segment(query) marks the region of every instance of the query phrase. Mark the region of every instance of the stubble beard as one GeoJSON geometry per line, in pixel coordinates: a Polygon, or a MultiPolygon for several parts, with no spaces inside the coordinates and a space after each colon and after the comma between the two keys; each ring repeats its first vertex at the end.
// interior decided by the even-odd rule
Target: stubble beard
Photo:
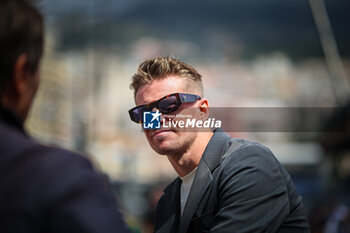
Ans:
{"type": "Polygon", "coordinates": [[[163,148],[156,146],[151,146],[158,154],[163,155],[174,157],[180,157],[188,151],[189,151],[195,141],[196,137],[195,135],[192,135],[180,141],[175,139],[175,141],[169,142],[168,143],[170,144],[163,148]]]}

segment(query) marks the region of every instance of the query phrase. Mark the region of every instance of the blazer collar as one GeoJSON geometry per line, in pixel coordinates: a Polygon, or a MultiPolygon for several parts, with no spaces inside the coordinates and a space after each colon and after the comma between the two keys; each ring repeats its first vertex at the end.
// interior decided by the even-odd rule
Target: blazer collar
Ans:
{"type": "Polygon", "coordinates": [[[24,134],[26,134],[24,128],[23,129],[23,124],[21,121],[13,112],[6,108],[1,105],[3,104],[0,104],[0,121],[1,121],[5,124],[17,129],[18,130],[22,132],[24,134]]]}
{"type": "Polygon", "coordinates": [[[214,133],[205,150],[201,159],[201,163],[204,162],[207,166],[211,172],[219,165],[221,161],[221,157],[223,153],[223,150],[228,140],[232,138],[225,132],[222,129],[218,128],[213,131],[214,133]]]}
{"type": "Polygon", "coordinates": [[[162,204],[162,209],[158,210],[157,211],[157,215],[156,224],[162,223],[161,224],[163,225],[155,232],[160,233],[165,233],[176,232],[176,230],[179,225],[180,217],[181,216],[180,209],[180,192],[181,182],[182,182],[180,178],[176,178],[175,180],[164,189],[164,200],[166,202],[162,204]],[[163,218],[168,219],[163,223],[163,218]]]}
{"type": "Polygon", "coordinates": [[[230,138],[230,136],[220,129],[216,129],[204,152],[199,165],[187,200],[181,220],[178,232],[187,232],[188,227],[195,212],[201,200],[207,189],[211,184],[213,179],[212,174],[213,170],[220,164],[222,153],[223,155],[223,150],[227,142],[230,138]]]}

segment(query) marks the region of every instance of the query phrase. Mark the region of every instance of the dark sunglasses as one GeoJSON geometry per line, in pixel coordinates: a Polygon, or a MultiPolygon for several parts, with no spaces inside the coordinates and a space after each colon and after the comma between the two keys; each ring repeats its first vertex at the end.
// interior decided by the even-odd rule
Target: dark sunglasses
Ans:
{"type": "Polygon", "coordinates": [[[167,114],[176,111],[181,104],[183,103],[187,103],[194,102],[201,98],[200,96],[192,94],[176,93],[174,93],[166,96],[156,101],[149,104],[137,106],[129,110],[129,113],[131,120],[137,123],[142,123],[143,119],[143,113],[147,111],[151,111],[155,108],[159,110],[162,113],[167,114]]]}

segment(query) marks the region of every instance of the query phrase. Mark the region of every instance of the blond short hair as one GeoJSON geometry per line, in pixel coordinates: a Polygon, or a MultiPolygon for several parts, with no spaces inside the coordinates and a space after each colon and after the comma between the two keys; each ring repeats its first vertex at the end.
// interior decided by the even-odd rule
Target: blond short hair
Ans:
{"type": "Polygon", "coordinates": [[[167,56],[169,57],[155,57],[147,60],[140,64],[138,68],[137,73],[132,76],[132,82],[130,85],[130,89],[134,90],[134,97],[136,97],[137,92],[139,88],[145,85],[150,83],[155,80],[163,79],[171,75],[177,76],[193,83],[200,93],[198,94],[202,95],[203,93],[202,76],[191,66],[177,59],[167,56]]]}

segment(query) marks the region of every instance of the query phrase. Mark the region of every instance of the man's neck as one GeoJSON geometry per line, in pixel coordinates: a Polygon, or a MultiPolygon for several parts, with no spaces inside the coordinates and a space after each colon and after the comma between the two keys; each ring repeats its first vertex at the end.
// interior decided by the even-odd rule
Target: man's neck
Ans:
{"type": "Polygon", "coordinates": [[[191,146],[188,150],[181,154],[173,155],[169,155],[167,156],[170,162],[177,173],[180,177],[186,176],[188,174],[194,169],[198,166],[206,147],[208,144],[213,134],[213,132],[199,132],[197,137],[191,146]]]}

